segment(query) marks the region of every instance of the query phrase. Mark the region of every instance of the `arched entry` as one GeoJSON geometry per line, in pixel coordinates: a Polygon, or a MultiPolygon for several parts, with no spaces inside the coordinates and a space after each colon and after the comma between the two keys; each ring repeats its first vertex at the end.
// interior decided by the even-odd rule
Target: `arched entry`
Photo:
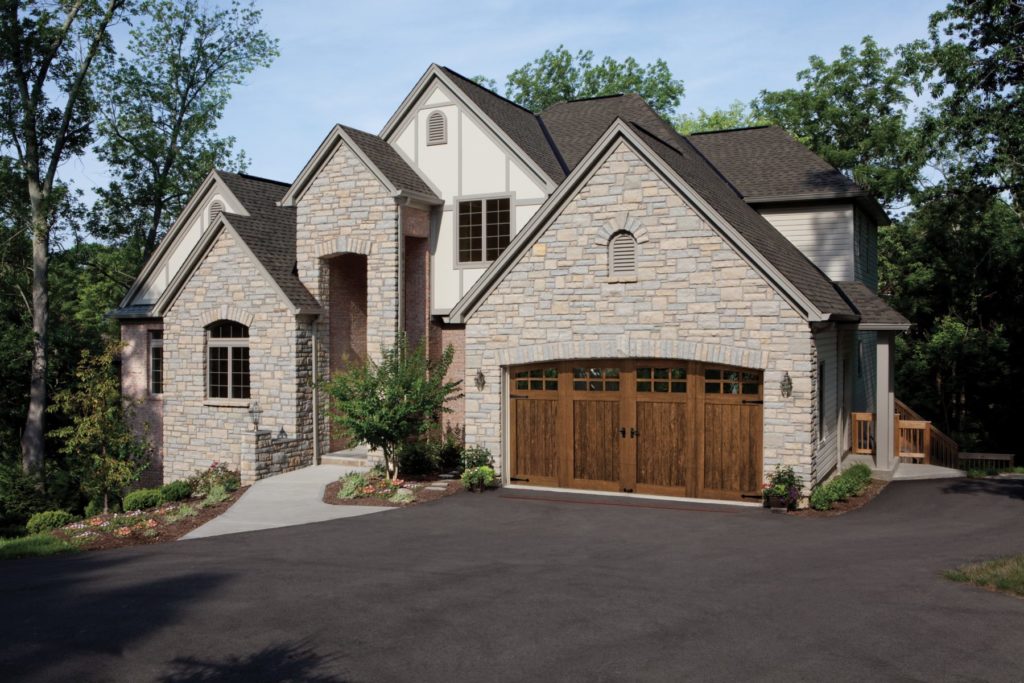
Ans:
{"type": "MultiPolygon", "coordinates": [[[[323,266],[327,274],[328,347],[329,371],[332,376],[352,363],[363,363],[367,357],[367,255],[346,253],[323,259],[323,266]]],[[[331,423],[330,451],[338,451],[348,448],[347,440],[341,435],[338,426],[331,423]]]]}

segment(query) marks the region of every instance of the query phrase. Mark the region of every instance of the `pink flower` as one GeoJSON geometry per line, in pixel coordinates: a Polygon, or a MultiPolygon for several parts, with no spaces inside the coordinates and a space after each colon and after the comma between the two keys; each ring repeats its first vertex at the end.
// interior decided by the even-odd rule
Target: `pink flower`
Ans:
{"type": "Polygon", "coordinates": [[[121,537],[125,537],[130,536],[132,532],[131,528],[127,527],[121,527],[114,532],[116,536],[121,537]]]}

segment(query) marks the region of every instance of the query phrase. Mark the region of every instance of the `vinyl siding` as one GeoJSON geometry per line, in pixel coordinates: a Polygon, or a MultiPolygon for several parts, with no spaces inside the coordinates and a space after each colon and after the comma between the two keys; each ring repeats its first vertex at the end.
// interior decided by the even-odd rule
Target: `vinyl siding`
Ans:
{"type": "Polygon", "coordinates": [[[760,213],[827,275],[834,280],[853,280],[855,276],[854,267],[854,246],[853,242],[854,224],[853,209],[851,205],[787,208],[761,208],[760,213]]]}
{"type": "Polygon", "coordinates": [[[838,456],[838,406],[841,380],[837,360],[837,336],[834,329],[816,333],[814,339],[818,363],[815,367],[815,430],[819,424],[818,415],[818,405],[823,407],[823,418],[820,422],[824,427],[818,435],[812,471],[814,484],[822,481],[836,467],[838,456]],[[824,364],[824,376],[817,374],[820,364],[824,364]],[[819,395],[824,399],[819,401],[819,395]]]}
{"type": "Polygon", "coordinates": [[[855,214],[854,233],[855,244],[854,257],[855,277],[856,281],[862,282],[874,291],[877,291],[878,279],[878,243],[877,226],[874,221],[861,210],[857,210],[855,214]]]}

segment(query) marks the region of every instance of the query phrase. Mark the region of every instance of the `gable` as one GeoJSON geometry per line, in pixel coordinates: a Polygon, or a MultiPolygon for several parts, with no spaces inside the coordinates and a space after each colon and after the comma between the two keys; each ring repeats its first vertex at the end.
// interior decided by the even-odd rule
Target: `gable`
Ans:
{"type": "Polygon", "coordinates": [[[156,303],[184,265],[192,252],[213,224],[210,208],[216,202],[220,203],[223,213],[249,215],[242,203],[215,170],[209,174],[163,239],[138,276],[121,303],[121,308],[134,307],[147,308],[156,303]]]}
{"type": "MultiPolygon", "coordinates": [[[[510,322],[529,316],[532,325],[558,328],[566,333],[651,334],[685,337],[690,326],[717,337],[722,344],[744,347],[753,331],[770,324],[805,324],[801,314],[779,290],[703,217],[698,208],[685,199],[625,141],[619,141],[527,247],[472,315],[473,327],[482,324],[501,327],[506,316],[510,322]],[[636,278],[622,279],[609,271],[610,236],[625,230],[635,237],[636,278]]],[[[518,323],[511,323],[506,331],[511,338],[518,323]]]]}

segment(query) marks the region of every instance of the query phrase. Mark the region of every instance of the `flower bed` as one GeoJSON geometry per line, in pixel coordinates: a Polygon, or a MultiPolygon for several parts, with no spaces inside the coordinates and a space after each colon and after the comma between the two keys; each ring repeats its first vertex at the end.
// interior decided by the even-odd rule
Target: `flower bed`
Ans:
{"type": "Polygon", "coordinates": [[[412,481],[397,479],[390,482],[379,472],[372,471],[368,473],[350,473],[331,483],[326,487],[323,499],[325,503],[337,505],[361,505],[397,507],[434,500],[462,491],[462,484],[457,480],[434,480],[412,481]]]}

